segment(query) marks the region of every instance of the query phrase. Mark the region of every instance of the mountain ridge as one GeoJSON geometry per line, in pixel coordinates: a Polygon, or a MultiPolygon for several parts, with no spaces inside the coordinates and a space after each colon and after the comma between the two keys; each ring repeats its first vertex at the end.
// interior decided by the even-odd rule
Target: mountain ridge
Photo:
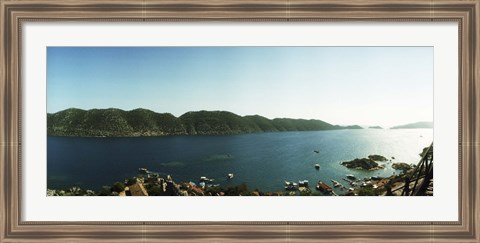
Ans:
{"type": "Polygon", "coordinates": [[[115,108],[82,110],[77,108],[70,108],[59,112],[47,114],[47,135],[52,136],[110,137],[162,136],[173,135],[225,135],[251,133],[266,132],[335,130],[342,129],[363,129],[358,125],[346,126],[333,125],[322,120],[308,119],[277,118],[271,119],[258,115],[241,116],[227,111],[189,111],[180,116],[176,117],[170,113],[159,113],[146,109],[140,108],[128,111],[115,108]]]}

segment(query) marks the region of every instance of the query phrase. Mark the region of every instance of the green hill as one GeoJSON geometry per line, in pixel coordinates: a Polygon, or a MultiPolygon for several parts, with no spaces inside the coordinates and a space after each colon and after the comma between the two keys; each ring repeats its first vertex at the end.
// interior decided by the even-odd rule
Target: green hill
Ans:
{"type": "Polygon", "coordinates": [[[279,118],[271,120],[261,116],[256,115],[243,117],[233,113],[225,111],[202,111],[188,112],[177,118],[169,113],[158,113],[144,109],[138,109],[127,111],[113,108],[107,109],[98,109],[84,110],[73,108],[54,113],[52,114],[47,114],[47,134],[51,136],[73,136],[94,137],[98,136],[115,137],[152,136],[177,135],[217,135],[267,132],[290,131],[312,131],[342,129],[363,129],[358,126],[343,126],[333,125],[320,120],[309,120],[301,119],[279,118]]]}

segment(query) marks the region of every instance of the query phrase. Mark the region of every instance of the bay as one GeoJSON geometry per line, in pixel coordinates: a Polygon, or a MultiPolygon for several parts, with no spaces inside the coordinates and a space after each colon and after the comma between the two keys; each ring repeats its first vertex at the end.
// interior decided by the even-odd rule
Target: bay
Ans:
{"type": "Polygon", "coordinates": [[[79,186],[85,189],[99,190],[103,185],[109,185],[137,175],[139,168],[146,168],[151,171],[157,172],[164,176],[169,175],[177,182],[197,182],[201,176],[215,179],[215,183],[225,187],[246,183],[250,190],[258,189],[265,192],[284,191],[284,180],[293,181],[308,180],[312,186],[320,180],[331,184],[330,179],[336,180],[346,185],[342,179],[347,174],[352,174],[360,178],[375,176],[389,176],[400,171],[392,170],[391,163],[396,162],[417,163],[420,159],[419,153],[433,141],[433,129],[354,129],[322,131],[259,133],[235,135],[207,136],[180,136],[112,138],[58,137],[48,136],[47,141],[47,188],[52,189],[64,189],[74,186],[79,186]],[[385,161],[385,169],[370,171],[348,169],[339,162],[366,157],[372,154],[382,155],[393,161],[385,161]],[[232,173],[236,176],[231,180],[226,179],[227,173],[232,173]],[[313,167],[317,162],[321,167],[319,171],[313,167]]]}

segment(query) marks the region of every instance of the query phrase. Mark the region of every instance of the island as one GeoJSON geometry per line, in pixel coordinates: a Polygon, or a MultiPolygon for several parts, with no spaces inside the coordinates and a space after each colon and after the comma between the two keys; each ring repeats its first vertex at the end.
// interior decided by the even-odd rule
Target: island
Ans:
{"type": "Polygon", "coordinates": [[[336,130],[343,129],[362,129],[359,125],[345,126],[333,125],[322,120],[281,118],[270,119],[257,115],[240,116],[229,111],[191,111],[177,117],[169,113],[158,113],[145,109],[137,109],[129,111],[114,108],[86,110],[72,108],[47,115],[47,135],[52,136],[102,137],[126,137],[149,136],[186,135],[226,135],[252,133],[267,132],[336,130]]]}
{"type": "Polygon", "coordinates": [[[366,158],[355,158],[354,160],[342,162],[339,164],[346,166],[347,168],[354,169],[372,170],[383,169],[384,167],[383,165],[379,165],[376,161],[384,161],[388,160],[383,156],[379,155],[370,155],[366,158]]]}
{"type": "Polygon", "coordinates": [[[397,162],[399,163],[394,163],[392,164],[392,168],[397,170],[401,170],[405,172],[411,169],[412,169],[413,166],[409,164],[402,162],[397,162]]]}
{"type": "Polygon", "coordinates": [[[371,127],[367,127],[370,129],[384,129],[380,126],[369,126],[371,127]]]}

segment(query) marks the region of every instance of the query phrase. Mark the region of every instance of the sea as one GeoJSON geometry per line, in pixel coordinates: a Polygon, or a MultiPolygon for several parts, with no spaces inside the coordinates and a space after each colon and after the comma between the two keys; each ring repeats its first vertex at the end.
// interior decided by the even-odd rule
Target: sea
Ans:
{"type": "MultiPolygon", "coordinates": [[[[348,187],[348,183],[342,179],[348,174],[352,174],[361,179],[373,176],[387,177],[401,172],[392,168],[392,163],[403,162],[410,164],[419,163],[421,150],[433,142],[433,129],[353,129],[342,130],[258,133],[234,135],[196,136],[128,137],[117,138],[99,137],[63,137],[47,136],[47,188],[52,189],[66,189],[76,185],[84,189],[98,190],[103,186],[139,175],[139,168],[145,168],[162,176],[170,175],[175,182],[191,182],[198,183],[201,176],[214,179],[213,183],[225,188],[245,183],[250,191],[257,189],[263,192],[273,192],[284,191],[285,181],[293,181],[308,180],[311,187],[316,185],[319,180],[331,185],[332,178],[348,187]],[[345,168],[340,162],[366,157],[374,154],[385,156],[389,160],[379,163],[385,165],[384,169],[369,171],[345,168]],[[229,173],[235,174],[232,179],[226,179],[229,173]],[[321,165],[319,170],[315,169],[315,164],[321,165]]],[[[337,193],[342,193],[338,188],[334,188],[337,193]]]]}

